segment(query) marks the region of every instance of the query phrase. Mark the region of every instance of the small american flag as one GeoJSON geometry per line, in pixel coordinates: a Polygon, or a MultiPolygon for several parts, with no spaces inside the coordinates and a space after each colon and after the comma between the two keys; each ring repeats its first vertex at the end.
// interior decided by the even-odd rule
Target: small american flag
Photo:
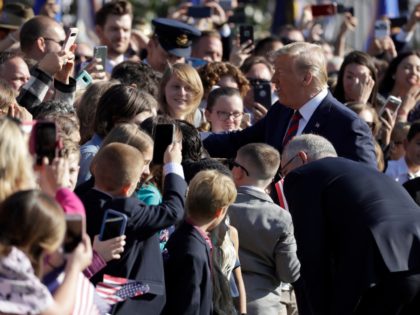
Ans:
{"type": "Polygon", "coordinates": [[[279,202],[280,207],[281,207],[286,210],[289,211],[289,209],[287,201],[285,197],[283,188],[284,182],[284,178],[282,178],[277,182],[275,183],[275,187],[277,195],[279,202]]]}
{"type": "Polygon", "coordinates": [[[108,275],[104,275],[103,282],[98,283],[96,287],[96,291],[98,295],[104,299],[108,304],[112,305],[125,300],[129,298],[140,296],[147,293],[150,289],[148,285],[135,280],[131,280],[124,278],[115,277],[108,275]]]}

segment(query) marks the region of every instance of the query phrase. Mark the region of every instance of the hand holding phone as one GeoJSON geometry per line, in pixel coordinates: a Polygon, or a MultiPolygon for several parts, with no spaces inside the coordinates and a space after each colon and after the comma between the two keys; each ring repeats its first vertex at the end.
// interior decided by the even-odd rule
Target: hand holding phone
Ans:
{"type": "Polygon", "coordinates": [[[126,215],[120,212],[108,208],[105,212],[102,224],[99,238],[102,242],[116,237],[124,235],[128,219],[126,215]]]}
{"type": "Polygon", "coordinates": [[[213,12],[211,7],[207,6],[191,6],[189,7],[188,8],[187,15],[194,18],[208,18],[212,16],[213,12]]]}
{"type": "Polygon", "coordinates": [[[264,106],[267,110],[271,107],[272,103],[271,98],[271,84],[269,83],[261,83],[253,86],[254,97],[254,101],[264,106]]]}
{"type": "Polygon", "coordinates": [[[388,109],[392,117],[393,116],[398,112],[398,110],[402,103],[402,101],[400,98],[390,95],[387,99],[385,103],[381,109],[379,113],[379,115],[383,117],[385,114],[385,110],[388,109]]]}
{"type": "Polygon", "coordinates": [[[35,156],[37,165],[42,165],[42,161],[44,157],[48,158],[50,165],[56,156],[58,156],[59,142],[57,138],[57,134],[56,127],[55,123],[50,121],[37,121],[33,127],[31,132],[30,141],[30,153],[35,156]]]}
{"type": "Polygon", "coordinates": [[[94,58],[101,59],[101,64],[103,68],[103,71],[105,71],[106,67],[105,69],[107,58],[107,46],[103,45],[99,46],[95,46],[94,49],[94,58]]]}
{"type": "Polygon", "coordinates": [[[75,42],[77,37],[78,32],[78,28],[70,28],[67,34],[67,36],[62,48],[62,50],[66,51],[70,51],[70,49],[75,42]]]}
{"type": "Polygon", "coordinates": [[[390,36],[390,22],[386,20],[378,20],[375,22],[374,29],[374,37],[377,39],[383,39],[386,37],[390,36]]]}
{"type": "Polygon", "coordinates": [[[82,240],[84,233],[85,235],[85,230],[84,219],[82,215],[78,214],[68,214],[65,216],[66,220],[66,232],[64,240],[63,247],[65,253],[70,253],[74,251],[74,250],[79,244],[82,240]]]}
{"type": "Polygon", "coordinates": [[[335,3],[331,3],[329,4],[325,4],[311,5],[312,16],[314,17],[325,16],[329,16],[337,14],[337,4],[335,3]]]}
{"type": "Polygon", "coordinates": [[[158,124],[155,129],[154,136],[154,143],[153,158],[152,160],[154,164],[164,164],[164,156],[165,152],[170,144],[174,142],[175,128],[175,124],[158,124]]]}
{"type": "Polygon", "coordinates": [[[240,43],[241,45],[248,42],[249,41],[251,41],[250,45],[254,43],[254,33],[253,26],[251,25],[240,25],[239,29],[240,39],[240,43]]]}

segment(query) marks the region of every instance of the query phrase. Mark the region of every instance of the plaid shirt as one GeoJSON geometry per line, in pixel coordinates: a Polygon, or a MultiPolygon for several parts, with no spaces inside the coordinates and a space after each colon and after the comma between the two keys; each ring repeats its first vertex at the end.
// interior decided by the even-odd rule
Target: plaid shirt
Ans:
{"type": "Polygon", "coordinates": [[[53,99],[65,102],[73,105],[76,88],[76,81],[71,77],[68,85],[56,80],[52,77],[38,68],[35,67],[31,69],[31,75],[30,79],[22,88],[17,98],[17,102],[28,110],[32,114],[44,99],[53,81],[54,81],[54,95],[53,99]]]}

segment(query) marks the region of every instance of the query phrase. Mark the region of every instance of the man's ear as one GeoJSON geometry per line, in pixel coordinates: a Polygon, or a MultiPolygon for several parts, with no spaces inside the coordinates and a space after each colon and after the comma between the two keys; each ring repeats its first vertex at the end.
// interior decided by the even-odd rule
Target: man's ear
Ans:
{"type": "Polygon", "coordinates": [[[34,44],[37,48],[39,50],[44,53],[45,51],[46,53],[46,42],[44,38],[43,37],[39,37],[39,39],[38,37],[34,44]]]}
{"type": "Polygon", "coordinates": [[[226,207],[222,207],[216,210],[215,215],[214,217],[217,218],[221,218],[219,217],[224,216],[227,210],[228,206],[224,206],[226,207]]]}
{"type": "Polygon", "coordinates": [[[309,86],[311,84],[313,77],[311,73],[310,72],[306,72],[304,76],[303,77],[303,81],[302,81],[304,86],[309,86]]]}
{"type": "Polygon", "coordinates": [[[308,158],[307,154],[303,151],[299,151],[298,154],[298,155],[302,162],[302,164],[307,164],[308,162],[308,158]]]}

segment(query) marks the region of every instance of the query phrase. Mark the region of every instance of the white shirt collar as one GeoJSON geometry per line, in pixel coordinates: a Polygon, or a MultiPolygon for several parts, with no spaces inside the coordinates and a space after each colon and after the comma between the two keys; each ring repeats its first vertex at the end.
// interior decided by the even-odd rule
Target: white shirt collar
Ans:
{"type": "Polygon", "coordinates": [[[300,113],[302,117],[299,123],[299,127],[296,135],[300,135],[306,126],[310,119],[313,114],[318,107],[328,94],[328,89],[324,88],[326,89],[321,90],[317,95],[312,98],[307,102],[299,109],[299,113],[300,113]]]}

